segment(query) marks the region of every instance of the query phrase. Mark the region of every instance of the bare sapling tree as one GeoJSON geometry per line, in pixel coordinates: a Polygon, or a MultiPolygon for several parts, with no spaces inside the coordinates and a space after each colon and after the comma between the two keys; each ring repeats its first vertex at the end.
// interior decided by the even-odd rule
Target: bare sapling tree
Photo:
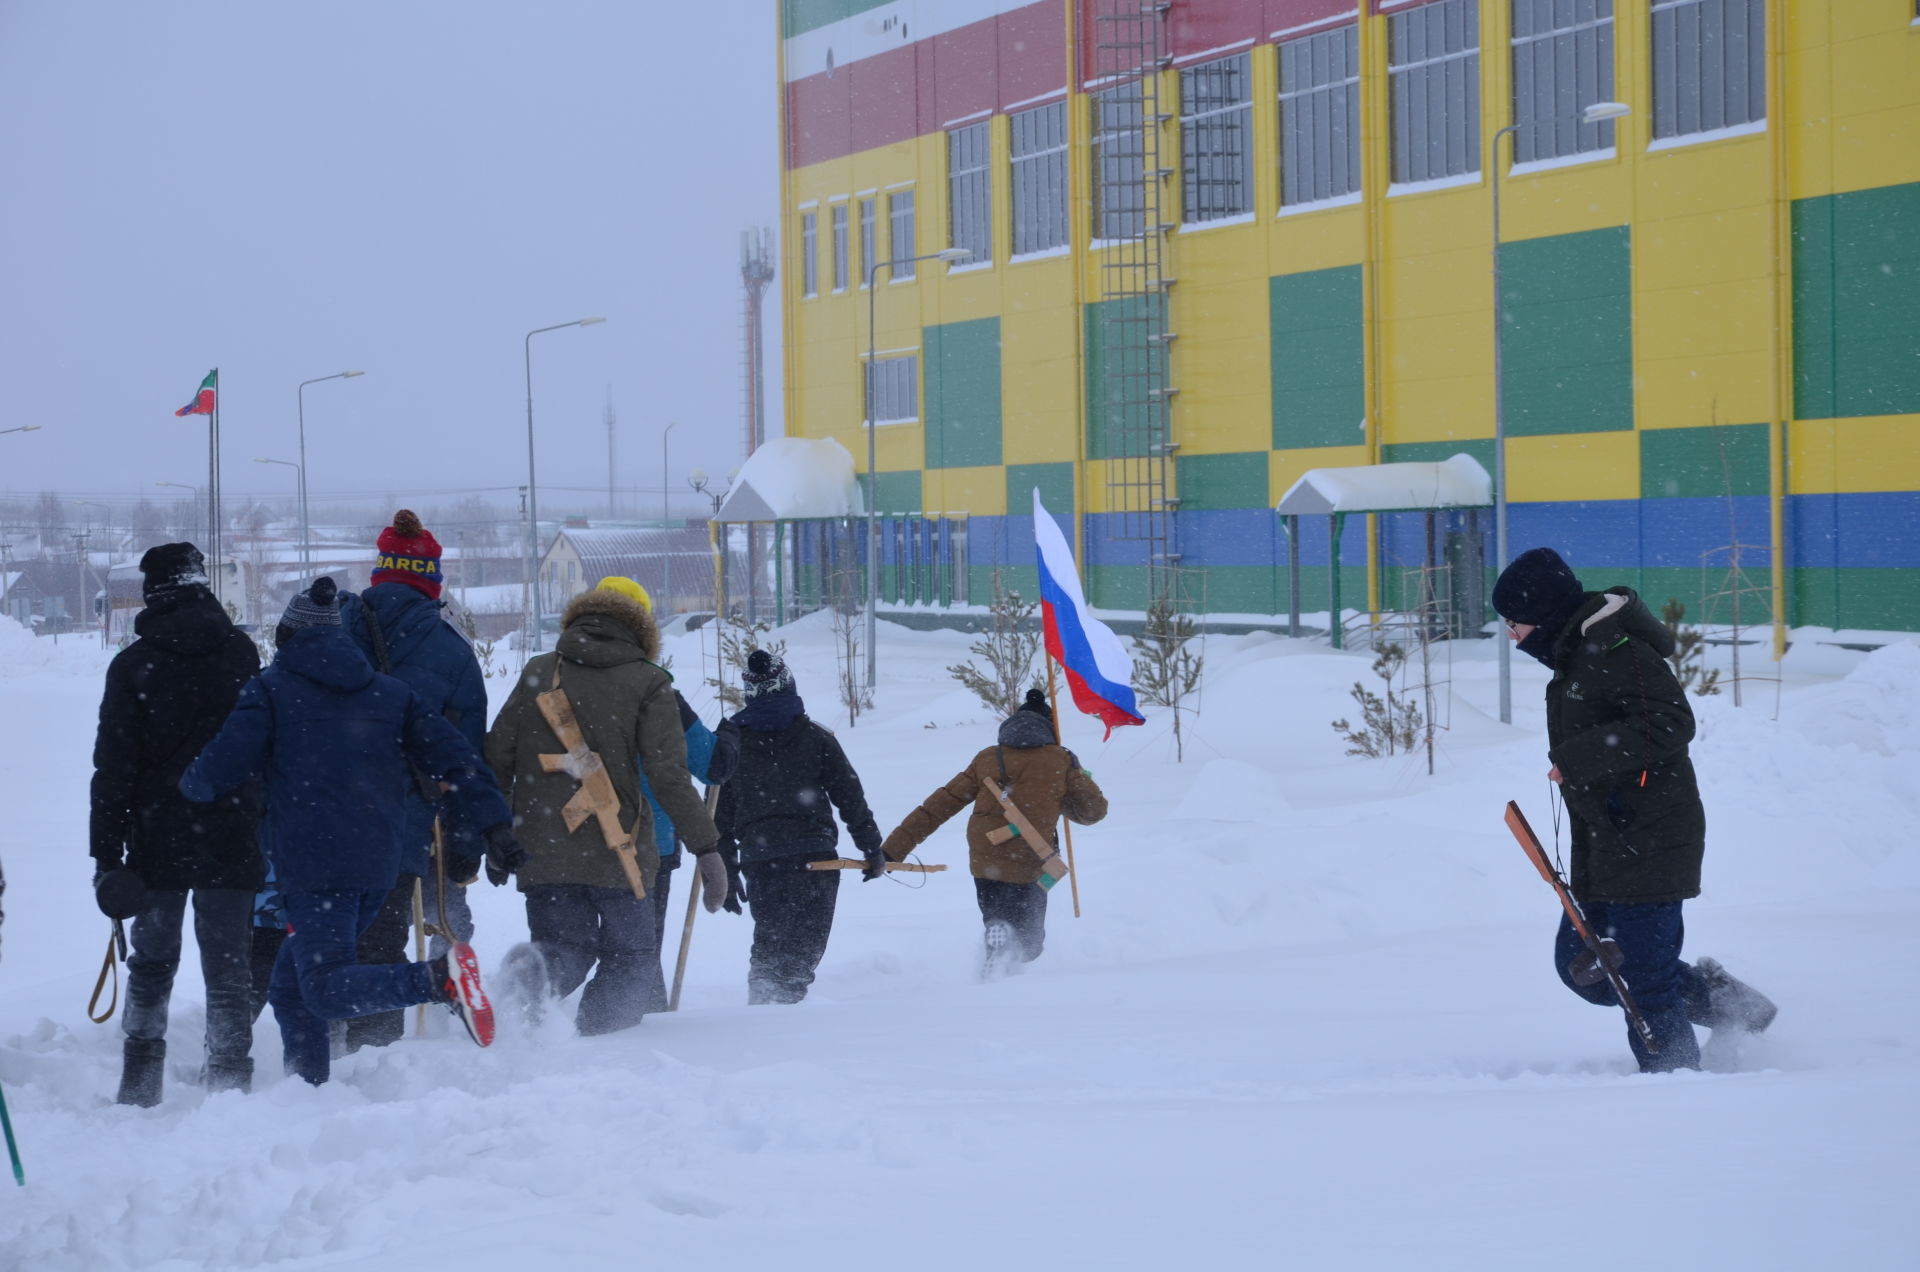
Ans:
{"type": "Polygon", "coordinates": [[[1184,747],[1181,714],[1195,709],[1186,705],[1199,686],[1203,670],[1203,654],[1190,645],[1200,630],[1192,616],[1177,610],[1171,600],[1163,597],[1149,604],[1144,629],[1130,639],[1133,647],[1133,684],[1142,702],[1167,708],[1172,714],[1177,763],[1184,760],[1184,747]]]}
{"type": "Polygon", "coordinates": [[[721,702],[736,710],[745,705],[745,697],[740,685],[750,655],[757,649],[764,649],[775,657],[784,657],[785,641],[765,639],[773,629],[773,624],[762,620],[749,620],[737,611],[716,622],[718,651],[722,669],[722,675],[708,678],[706,683],[713,688],[721,702]],[[728,682],[725,673],[728,668],[732,670],[732,683],[728,682]]]}
{"type": "Polygon", "coordinates": [[[1700,628],[1684,623],[1686,608],[1682,601],[1670,597],[1661,610],[1661,620],[1675,640],[1675,649],[1668,659],[1683,690],[1691,688],[1696,696],[1710,696],[1719,694],[1720,671],[1704,666],[1704,633],[1700,628]]]}
{"type": "Polygon", "coordinates": [[[1406,663],[1406,651],[1398,645],[1387,644],[1379,647],[1371,670],[1383,681],[1383,692],[1376,694],[1357,681],[1349,692],[1361,709],[1361,723],[1357,729],[1345,717],[1331,723],[1349,745],[1346,754],[1376,758],[1415,749],[1425,724],[1420,706],[1410,695],[1395,692],[1394,681],[1406,663]]]}
{"type": "Polygon", "coordinates": [[[836,684],[840,702],[847,710],[849,728],[854,727],[860,714],[873,708],[873,691],[866,686],[863,668],[865,625],[863,620],[864,602],[860,592],[860,576],[855,570],[837,570],[829,577],[827,590],[836,654],[836,684]]]}
{"type": "Polygon", "coordinates": [[[997,568],[993,575],[993,596],[988,629],[968,647],[973,660],[947,667],[949,674],[975,695],[990,710],[1004,717],[1020,707],[1031,678],[1041,639],[1035,616],[1037,603],[1024,601],[1018,591],[1006,591],[997,568]]]}

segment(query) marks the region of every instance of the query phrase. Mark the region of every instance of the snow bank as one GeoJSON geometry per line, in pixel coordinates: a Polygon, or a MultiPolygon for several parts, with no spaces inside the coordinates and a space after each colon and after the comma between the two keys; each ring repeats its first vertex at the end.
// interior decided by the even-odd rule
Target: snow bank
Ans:
{"type": "Polygon", "coordinates": [[[99,633],[38,637],[11,617],[0,615],[0,678],[34,678],[43,676],[100,675],[117,650],[100,648],[99,633]]]}

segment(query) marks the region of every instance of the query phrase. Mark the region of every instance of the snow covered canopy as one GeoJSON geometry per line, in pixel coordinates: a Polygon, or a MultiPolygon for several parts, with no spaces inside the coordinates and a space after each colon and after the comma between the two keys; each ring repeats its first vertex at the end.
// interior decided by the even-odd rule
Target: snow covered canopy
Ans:
{"type": "Polygon", "coordinates": [[[1313,469],[1302,475],[1280,500],[1275,510],[1282,515],[1319,515],[1392,512],[1492,506],[1492,479],[1479,462],[1463,452],[1439,462],[1404,462],[1336,468],[1313,469]]]}
{"type": "Polygon", "coordinates": [[[836,439],[772,438],[756,449],[739,471],[714,520],[724,523],[757,523],[838,518],[864,515],[864,505],[851,454],[836,439]]]}

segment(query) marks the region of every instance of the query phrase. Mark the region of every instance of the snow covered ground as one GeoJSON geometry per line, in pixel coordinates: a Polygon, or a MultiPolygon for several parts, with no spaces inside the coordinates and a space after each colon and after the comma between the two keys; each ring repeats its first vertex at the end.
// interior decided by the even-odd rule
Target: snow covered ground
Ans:
{"type": "MultiPolygon", "coordinates": [[[[1696,754],[1711,826],[1704,898],[1689,906],[1689,952],[1713,954],[1781,1003],[1778,1024],[1717,1072],[1648,1078],[1632,1073],[1619,1018],[1567,995],[1549,965],[1557,906],[1499,821],[1511,797],[1550,835],[1538,666],[1516,660],[1515,727],[1497,724],[1491,648],[1455,650],[1450,721],[1432,778],[1421,759],[1349,759],[1332,729],[1369,659],[1263,635],[1209,638],[1207,694],[1179,766],[1163,719],[1103,742],[1090,720],[1069,719],[1068,737],[1112,797],[1112,818],[1075,836],[1085,918],[1056,891],[1045,959],[1006,982],[976,981],[978,929],[958,820],[922,852],[956,867],[921,887],[845,880],[833,943],[810,1001],[788,1009],[744,1007],[745,919],[700,915],[683,1010],[612,1038],[575,1039],[560,1021],[484,1052],[443,1035],[349,1058],[319,1091],[281,1077],[271,1015],[260,1022],[256,1092],[207,1098],[191,1085],[203,1012],[191,952],[176,989],[168,1099],[149,1112],[112,1106],[121,1036],[82,1014],[107,932],[87,893],[86,791],[103,652],[80,641],[35,641],[0,619],[0,719],[5,721],[7,917],[0,973],[0,1071],[29,1173],[25,1190],[0,1185],[0,1269],[502,1269],[666,1266],[770,1269],[1522,1269],[1594,1266],[1909,1269],[1919,1266],[1920,1015],[1908,960],[1919,915],[1920,646],[1850,654],[1801,633],[1782,686],[1702,700],[1696,754]]],[[[991,737],[991,721],[944,673],[969,638],[885,629],[879,713],[840,734],[887,829],[991,737]]],[[[828,633],[813,619],[785,632],[801,692],[837,728],[828,633]]],[[[489,965],[526,933],[517,895],[479,886],[477,944],[489,965]]],[[[698,633],[672,648],[683,688],[698,680],[698,633]]]]}

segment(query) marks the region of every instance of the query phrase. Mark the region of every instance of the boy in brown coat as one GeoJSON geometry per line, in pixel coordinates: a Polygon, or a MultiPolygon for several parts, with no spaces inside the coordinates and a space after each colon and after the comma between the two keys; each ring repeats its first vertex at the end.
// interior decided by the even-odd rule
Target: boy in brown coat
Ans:
{"type": "Polygon", "coordinates": [[[995,844],[989,836],[1009,823],[995,790],[1003,790],[1028,820],[1049,837],[1049,848],[1057,849],[1056,827],[1061,816],[1083,825],[1098,823],[1107,814],[1107,799],[1073,754],[1058,744],[1046,695],[1033,688],[1022,706],[1000,726],[996,745],[981,750],[961,773],[937,790],[903,820],[882,845],[882,851],[890,861],[901,861],[936,829],[971,803],[973,811],[967,825],[971,867],[985,930],[988,975],[995,974],[1011,954],[1028,963],[1042,953],[1048,892],[1040,885],[1042,857],[1019,836],[995,844]]]}

